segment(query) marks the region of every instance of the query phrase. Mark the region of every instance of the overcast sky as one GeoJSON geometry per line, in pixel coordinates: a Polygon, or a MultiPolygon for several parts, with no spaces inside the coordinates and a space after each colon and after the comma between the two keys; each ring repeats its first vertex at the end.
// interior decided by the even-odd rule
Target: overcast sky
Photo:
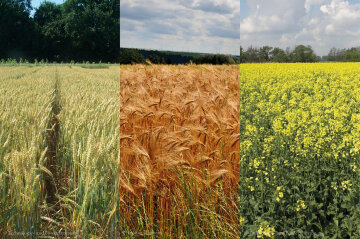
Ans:
{"type": "Polygon", "coordinates": [[[346,48],[360,46],[360,1],[356,0],[251,0],[240,0],[241,6],[241,18],[240,31],[241,45],[246,48],[251,45],[256,46],[270,45],[285,48],[288,46],[293,47],[298,44],[311,45],[318,55],[327,55],[331,47],[346,48]]]}
{"type": "Polygon", "coordinates": [[[239,0],[120,0],[120,43],[121,47],[131,47],[153,49],[214,53],[233,54],[239,54],[240,36],[240,4],[239,0]]]}

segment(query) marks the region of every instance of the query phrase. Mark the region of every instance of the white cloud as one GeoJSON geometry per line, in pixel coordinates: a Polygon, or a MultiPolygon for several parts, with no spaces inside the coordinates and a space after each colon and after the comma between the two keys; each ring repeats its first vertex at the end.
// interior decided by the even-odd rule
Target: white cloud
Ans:
{"type": "Polygon", "coordinates": [[[249,11],[247,17],[242,19],[240,28],[241,38],[241,43],[245,48],[251,45],[255,46],[270,45],[285,48],[288,46],[293,47],[299,44],[312,45],[317,53],[321,55],[326,55],[332,46],[340,48],[351,46],[356,46],[356,40],[360,35],[360,4],[355,4],[349,1],[343,0],[247,0],[249,11]]]}
{"type": "Polygon", "coordinates": [[[269,1],[261,0],[255,0],[251,1],[248,1],[251,13],[250,15],[241,22],[240,29],[241,33],[254,33],[274,31],[274,32],[285,31],[289,31],[294,30],[298,28],[299,21],[305,13],[305,9],[304,5],[303,0],[273,0],[269,1]]]}
{"type": "MultiPolygon", "coordinates": [[[[355,37],[360,37],[360,29],[356,31],[346,30],[346,32],[347,34],[355,37]]],[[[354,42],[360,42],[360,40],[355,40],[357,41],[351,41],[354,42]]],[[[357,45],[360,46],[360,44],[357,45]]]]}
{"type": "Polygon", "coordinates": [[[333,24],[328,24],[325,28],[325,32],[328,34],[332,34],[335,33],[335,28],[333,24]]]}
{"type": "Polygon", "coordinates": [[[312,5],[317,5],[322,3],[326,1],[324,0],[306,0],[305,3],[304,7],[305,7],[307,13],[309,13],[310,9],[311,9],[312,5]]]}
{"type": "Polygon", "coordinates": [[[350,41],[346,46],[347,48],[356,47],[360,46],[360,40],[353,40],[355,41],[350,41]]]}
{"type": "Polygon", "coordinates": [[[207,12],[222,13],[222,14],[231,13],[235,10],[240,10],[240,3],[239,1],[227,0],[177,0],[179,4],[180,4],[189,8],[203,11],[207,12]]]}
{"type": "Polygon", "coordinates": [[[317,18],[311,18],[311,19],[308,23],[309,26],[314,25],[315,26],[319,24],[319,19],[317,18]]]}
{"type": "Polygon", "coordinates": [[[355,8],[354,7],[350,5],[348,1],[338,0],[332,0],[330,4],[321,6],[320,9],[322,12],[330,16],[331,19],[337,22],[337,25],[351,24],[354,23],[360,19],[360,10],[355,8]]]}
{"type": "Polygon", "coordinates": [[[320,10],[324,13],[328,13],[326,14],[332,15],[336,14],[339,10],[346,9],[349,7],[349,2],[341,0],[332,0],[330,4],[326,5],[322,5],[320,8],[320,10]]]}
{"type": "Polygon", "coordinates": [[[178,50],[205,52],[214,52],[220,48],[222,53],[240,54],[234,50],[239,48],[240,22],[240,4],[238,0],[149,0],[145,1],[141,0],[121,0],[120,5],[120,19],[121,25],[120,29],[121,35],[120,43],[122,47],[133,47],[144,48],[178,50]]]}

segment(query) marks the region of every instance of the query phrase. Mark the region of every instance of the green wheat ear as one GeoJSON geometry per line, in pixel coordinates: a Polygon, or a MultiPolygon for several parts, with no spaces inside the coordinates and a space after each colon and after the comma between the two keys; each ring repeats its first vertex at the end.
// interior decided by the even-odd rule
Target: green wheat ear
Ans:
{"type": "Polygon", "coordinates": [[[119,91],[120,84],[118,67],[103,68],[90,74],[91,69],[84,69],[80,67],[52,66],[29,67],[18,66],[14,67],[0,67],[0,100],[8,105],[0,116],[0,158],[0,205],[0,233],[26,232],[34,236],[41,231],[53,235],[64,230],[64,236],[87,238],[90,234],[100,237],[119,238],[118,228],[119,220],[117,209],[119,198],[119,132],[120,116],[119,91]],[[53,132],[56,130],[56,147],[49,155],[49,132],[53,132]],[[53,199],[49,201],[49,192],[46,187],[46,179],[55,187],[53,199]],[[48,123],[52,121],[54,106],[56,110],[59,127],[48,123]],[[53,172],[49,165],[53,165],[53,172]],[[55,100],[57,105],[52,104],[55,100]]]}

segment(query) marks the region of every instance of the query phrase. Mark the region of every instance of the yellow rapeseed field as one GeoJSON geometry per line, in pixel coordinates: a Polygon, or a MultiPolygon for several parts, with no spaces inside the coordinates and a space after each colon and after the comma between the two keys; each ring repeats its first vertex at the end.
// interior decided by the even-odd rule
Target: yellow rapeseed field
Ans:
{"type": "Polygon", "coordinates": [[[240,184],[241,198],[241,238],[298,238],[360,238],[360,125],[360,63],[318,63],[316,64],[240,64],[241,111],[240,126],[241,152],[241,180],[240,184]]]}
{"type": "Polygon", "coordinates": [[[207,65],[197,66],[152,66],[137,65],[129,66],[123,65],[120,69],[120,179],[120,218],[121,238],[136,238],[142,236],[153,238],[239,238],[240,234],[239,182],[240,168],[240,124],[239,117],[240,111],[239,70],[238,66],[211,66],[207,65]]]}

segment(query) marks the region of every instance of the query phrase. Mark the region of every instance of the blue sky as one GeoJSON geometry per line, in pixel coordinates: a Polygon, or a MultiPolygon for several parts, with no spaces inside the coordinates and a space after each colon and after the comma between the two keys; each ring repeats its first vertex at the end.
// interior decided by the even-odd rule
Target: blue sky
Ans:
{"type": "Polygon", "coordinates": [[[243,19],[247,17],[249,13],[249,9],[247,4],[247,0],[240,0],[240,18],[243,19]]]}
{"type": "MultiPolygon", "coordinates": [[[[42,2],[46,1],[44,0],[32,0],[32,5],[34,8],[38,8],[42,2]]],[[[53,3],[59,4],[63,3],[64,0],[46,0],[49,2],[55,2],[53,3]]]]}
{"type": "Polygon", "coordinates": [[[318,55],[327,55],[331,47],[346,48],[360,46],[360,1],[356,0],[240,0],[241,9],[240,18],[240,42],[242,46],[246,48],[252,45],[256,47],[267,45],[285,48],[294,46],[300,44],[311,45],[318,55]]]}
{"type": "Polygon", "coordinates": [[[229,54],[239,54],[240,36],[240,4],[239,0],[120,0],[120,47],[130,47],[182,51],[218,53],[229,54]]]}

